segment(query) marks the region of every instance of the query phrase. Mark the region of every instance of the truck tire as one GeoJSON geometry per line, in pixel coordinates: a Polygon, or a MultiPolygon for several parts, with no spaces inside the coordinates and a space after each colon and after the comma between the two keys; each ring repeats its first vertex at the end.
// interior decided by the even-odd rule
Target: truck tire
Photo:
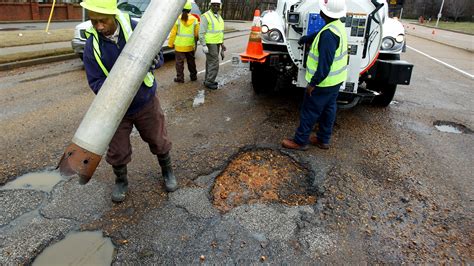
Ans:
{"type": "Polygon", "coordinates": [[[256,94],[259,94],[273,91],[276,85],[277,77],[275,73],[265,65],[258,63],[251,63],[251,77],[253,89],[256,94]]]}
{"type": "Polygon", "coordinates": [[[369,89],[380,93],[380,95],[373,97],[375,98],[371,101],[374,106],[385,107],[389,106],[393,99],[395,94],[397,85],[395,84],[388,84],[378,81],[380,82],[372,82],[368,83],[368,87],[369,89]]]}

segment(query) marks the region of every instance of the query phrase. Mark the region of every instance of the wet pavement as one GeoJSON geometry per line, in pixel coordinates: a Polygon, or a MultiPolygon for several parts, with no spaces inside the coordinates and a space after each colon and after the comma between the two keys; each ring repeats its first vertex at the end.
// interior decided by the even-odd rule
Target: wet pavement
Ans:
{"type": "MultiPolygon", "coordinates": [[[[274,264],[353,263],[471,263],[473,259],[472,243],[473,213],[472,205],[474,136],[468,133],[456,134],[437,131],[435,121],[448,121],[474,129],[473,80],[410,50],[402,58],[415,64],[411,85],[399,87],[393,104],[384,109],[365,105],[338,112],[331,149],[325,152],[313,146],[305,152],[281,149],[280,140],[292,136],[298,123],[298,110],[301,99],[299,91],[286,91],[273,95],[254,95],[250,85],[250,74],[246,69],[233,69],[226,57],[219,72],[219,89],[213,92],[202,86],[203,72],[198,75],[198,82],[174,83],[175,69],[171,58],[156,72],[159,88],[158,95],[167,117],[168,131],[173,143],[173,165],[181,186],[175,193],[166,193],[157,162],[137,133],[132,134],[133,156],[129,167],[130,185],[126,201],[115,205],[109,200],[114,178],[110,166],[102,162],[88,185],[79,185],[76,178],[64,178],[48,192],[21,188],[0,191],[0,262],[8,264],[34,264],[48,248],[77,232],[99,232],[114,245],[112,264],[199,264],[243,264],[270,263],[274,264]],[[262,184],[269,179],[268,186],[262,184]]],[[[94,97],[88,86],[79,59],[0,72],[0,124],[1,144],[0,183],[11,184],[20,175],[54,169],[94,97]]],[[[226,43],[230,53],[244,51],[248,37],[242,35],[226,43]]],[[[204,56],[199,49],[196,55],[198,71],[204,69],[204,56]]],[[[432,44],[423,39],[409,39],[414,47],[432,44]]],[[[468,60],[459,53],[452,53],[451,57],[463,57],[458,61],[468,60]]]]}

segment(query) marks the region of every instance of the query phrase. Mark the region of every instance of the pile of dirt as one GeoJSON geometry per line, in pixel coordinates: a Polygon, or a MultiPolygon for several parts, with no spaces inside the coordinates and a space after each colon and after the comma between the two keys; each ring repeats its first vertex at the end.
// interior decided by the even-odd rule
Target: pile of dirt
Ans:
{"type": "Polygon", "coordinates": [[[231,161],[223,172],[217,177],[213,188],[211,192],[213,197],[213,203],[216,208],[223,212],[227,212],[233,208],[244,204],[265,203],[281,203],[292,206],[301,205],[308,205],[316,203],[316,196],[310,191],[311,183],[308,170],[307,170],[291,158],[277,151],[266,149],[261,150],[249,151],[240,153],[231,161]]]}

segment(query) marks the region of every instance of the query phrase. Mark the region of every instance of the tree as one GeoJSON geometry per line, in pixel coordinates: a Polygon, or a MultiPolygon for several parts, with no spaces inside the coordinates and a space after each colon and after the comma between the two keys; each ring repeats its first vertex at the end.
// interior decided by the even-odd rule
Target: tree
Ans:
{"type": "Polygon", "coordinates": [[[456,22],[459,20],[457,19],[461,17],[464,15],[468,8],[471,0],[446,0],[445,6],[447,7],[447,12],[449,16],[453,17],[456,22]]]}

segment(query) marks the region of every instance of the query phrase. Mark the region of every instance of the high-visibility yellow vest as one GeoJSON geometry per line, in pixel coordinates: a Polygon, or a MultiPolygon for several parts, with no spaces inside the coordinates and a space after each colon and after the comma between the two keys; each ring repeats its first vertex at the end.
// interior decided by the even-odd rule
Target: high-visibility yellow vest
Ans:
{"type": "Polygon", "coordinates": [[[325,30],[329,30],[339,37],[339,45],[335,53],[335,56],[330,68],[330,71],[328,75],[320,84],[315,84],[319,87],[328,87],[333,86],[345,81],[347,79],[348,47],[348,38],[345,29],[344,24],[340,20],[336,20],[324,26],[318,34],[312,44],[311,48],[309,52],[307,61],[306,66],[306,72],[305,79],[310,82],[318,67],[319,55],[318,46],[321,33],[325,30]]]}
{"type": "Polygon", "coordinates": [[[174,45],[177,46],[195,46],[195,34],[194,36],[197,19],[194,20],[193,24],[189,25],[184,25],[187,23],[183,23],[180,16],[176,22],[177,28],[176,39],[174,45]]]}
{"type": "MultiPolygon", "coordinates": [[[[109,72],[102,62],[101,57],[101,53],[99,43],[99,37],[97,32],[94,27],[90,27],[92,28],[87,29],[85,33],[87,38],[92,35],[93,37],[92,43],[93,45],[93,50],[95,58],[98,64],[102,70],[105,75],[108,76],[109,72]]],[[[114,18],[119,22],[126,41],[127,42],[133,32],[132,26],[131,25],[130,18],[128,14],[119,12],[114,18]]],[[[153,87],[154,77],[153,73],[148,72],[144,79],[144,82],[147,87],[153,87]]]]}
{"type": "Polygon", "coordinates": [[[224,22],[221,16],[219,14],[217,19],[214,14],[211,10],[210,10],[203,14],[203,15],[206,19],[208,23],[208,27],[205,36],[205,40],[206,44],[218,44],[223,43],[224,37],[224,22]]]}

